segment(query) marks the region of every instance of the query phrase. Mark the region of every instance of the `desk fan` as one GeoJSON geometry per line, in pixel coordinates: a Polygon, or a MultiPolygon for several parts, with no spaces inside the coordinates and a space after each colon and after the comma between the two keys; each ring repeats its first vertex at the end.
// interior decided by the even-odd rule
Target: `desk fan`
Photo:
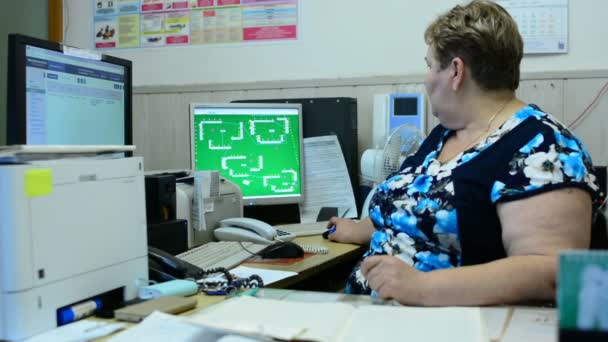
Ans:
{"type": "Polygon", "coordinates": [[[390,134],[383,148],[369,149],[364,151],[361,160],[361,175],[362,181],[372,182],[372,188],[365,201],[362,208],[361,219],[365,218],[369,213],[369,203],[378,185],[384,181],[388,176],[394,172],[398,171],[405,158],[417,150],[423,138],[422,133],[414,126],[408,124],[404,124],[395,128],[390,134]]]}

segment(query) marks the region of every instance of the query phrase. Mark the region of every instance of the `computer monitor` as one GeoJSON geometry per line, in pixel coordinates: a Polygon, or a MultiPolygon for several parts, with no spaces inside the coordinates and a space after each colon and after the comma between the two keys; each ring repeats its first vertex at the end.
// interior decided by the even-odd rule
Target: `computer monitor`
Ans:
{"type": "Polygon", "coordinates": [[[132,105],[131,101],[132,69],[130,61],[97,53],[67,47],[61,44],[16,34],[9,34],[7,105],[7,144],[50,145],[132,145],[132,105]]]}
{"type": "Polygon", "coordinates": [[[357,106],[357,99],[346,97],[324,97],[320,98],[295,98],[240,100],[232,101],[235,103],[286,103],[301,104],[302,108],[302,120],[303,134],[304,138],[331,135],[337,135],[340,145],[346,163],[359,213],[361,208],[362,202],[358,187],[359,183],[358,133],[357,106]]]}
{"type": "Polygon", "coordinates": [[[215,104],[191,103],[190,133],[191,137],[191,162],[193,171],[210,170],[218,170],[221,175],[237,184],[242,189],[244,206],[262,205],[298,203],[303,200],[303,148],[301,106],[297,104],[246,104],[224,103],[215,104]]]}

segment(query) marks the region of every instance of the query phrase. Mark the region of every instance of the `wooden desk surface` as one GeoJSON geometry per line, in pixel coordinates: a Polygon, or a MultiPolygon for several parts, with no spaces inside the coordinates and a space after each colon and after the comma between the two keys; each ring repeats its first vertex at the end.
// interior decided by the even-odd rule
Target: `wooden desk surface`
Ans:
{"type": "MultiPolygon", "coordinates": [[[[298,272],[297,276],[287,278],[275,283],[269,285],[270,288],[286,288],[293,284],[299,282],[341,263],[354,260],[358,260],[364,252],[365,247],[351,244],[343,244],[332,242],[322,238],[319,234],[314,236],[298,237],[293,241],[300,244],[328,247],[330,253],[324,254],[315,254],[297,263],[290,265],[247,264],[247,267],[269,269],[298,272]]],[[[208,296],[204,294],[197,295],[198,302],[197,307],[182,314],[186,315],[222,301],[226,297],[222,296],[208,296]]]]}
{"type": "Polygon", "coordinates": [[[269,285],[272,288],[286,288],[296,283],[300,282],[331,268],[345,263],[354,262],[362,256],[366,248],[358,245],[336,243],[322,238],[319,234],[313,236],[299,237],[292,241],[303,245],[307,245],[327,247],[330,253],[324,254],[315,254],[301,261],[291,265],[258,264],[250,263],[246,264],[247,267],[299,272],[297,276],[287,278],[269,285]]]}

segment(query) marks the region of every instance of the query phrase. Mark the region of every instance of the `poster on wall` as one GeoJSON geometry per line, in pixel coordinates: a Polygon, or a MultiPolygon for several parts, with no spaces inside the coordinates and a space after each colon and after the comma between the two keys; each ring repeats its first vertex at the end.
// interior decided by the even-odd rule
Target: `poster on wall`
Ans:
{"type": "Polygon", "coordinates": [[[299,0],[94,0],[94,45],[97,49],[165,47],[180,45],[196,45],[284,40],[298,40],[299,22],[299,0]]]}
{"type": "Polygon", "coordinates": [[[94,5],[95,17],[104,16],[120,14],[138,14],[141,12],[139,11],[140,1],[138,0],[95,0],[94,5]]]}
{"type": "Polygon", "coordinates": [[[95,17],[94,25],[95,39],[95,48],[99,49],[120,48],[133,48],[139,46],[139,15],[123,15],[121,16],[117,16],[95,17]]]}
{"type": "Polygon", "coordinates": [[[141,9],[141,13],[144,13],[157,11],[161,11],[165,9],[165,0],[142,0],[141,9]]]}
{"type": "Polygon", "coordinates": [[[190,7],[193,8],[200,8],[211,7],[215,6],[215,0],[190,0],[190,7]]]}
{"type": "Polygon", "coordinates": [[[273,0],[243,0],[243,39],[247,41],[257,40],[278,39],[292,39],[296,38],[297,26],[297,0],[271,1],[273,0]]]}
{"type": "Polygon", "coordinates": [[[117,1],[118,5],[118,14],[139,14],[139,10],[140,2],[139,0],[119,0],[117,1]]]}
{"type": "Polygon", "coordinates": [[[171,12],[166,14],[165,23],[165,37],[167,45],[178,45],[189,44],[190,40],[190,13],[182,11],[180,12],[171,12]]]}
{"type": "Polygon", "coordinates": [[[152,13],[148,14],[141,15],[141,47],[160,47],[165,45],[165,32],[164,34],[165,13],[152,13]]]}
{"type": "Polygon", "coordinates": [[[230,7],[222,8],[202,10],[192,11],[191,16],[192,21],[191,30],[192,44],[226,43],[233,42],[239,42],[243,41],[243,37],[242,12],[240,8],[230,7]]]}
{"type": "Polygon", "coordinates": [[[117,8],[114,4],[116,2],[112,0],[97,0],[94,5],[95,15],[96,16],[103,16],[116,14],[117,8]]]}
{"type": "Polygon", "coordinates": [[[95,32],[95,48],[118,48],[117,40],[117,32],[118,26],[117,17],[96,17],[94,22],[95,32]]]}
{"type": "Polygon", "coordinates": [[[497,2],[507,10],[516,22],[524,43],[524,53],[529,54],[562,53],[567,53],[568,49],[568,0],[498,0],[497,2]]]}

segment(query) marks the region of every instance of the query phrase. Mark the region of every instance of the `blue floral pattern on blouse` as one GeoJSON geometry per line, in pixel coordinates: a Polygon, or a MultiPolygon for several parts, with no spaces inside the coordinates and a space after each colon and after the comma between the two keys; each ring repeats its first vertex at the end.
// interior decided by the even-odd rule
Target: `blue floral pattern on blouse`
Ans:
{"type": "MultiPolygon", "coordinates": [[[[525,120],[538,120],[551,129],[546,132],[541,132],[520,148],[511,158],[509,169],[496,177],[491,190],[491,201],[495,203],[512,197],[519,198],[532,195],[549,186],[576,183],[591,192],[598,192],[596,178],[591,172],[591,159],[583,145],[571,132],[555,119],[534,106],[526,106],[515,114],[484,140],[445,163],[438,162],[437,158],[452,130],[446,130],[435,149],[427,155],[421,165],[407,167],[394,174],[378,187],[371,201],[369,215],[376,229],[372,235],[369,249],[362,258],[372,255],[394,255],[422,272],[461,266],[461,251],[457,211],[453,203],[454,187],[452,180],[452,171],[459,166],[469,162],[525,120]]],[[[349,277],[346,287],[346,293],[370,293],[367,282],[357,265],[349,277]]]]}

